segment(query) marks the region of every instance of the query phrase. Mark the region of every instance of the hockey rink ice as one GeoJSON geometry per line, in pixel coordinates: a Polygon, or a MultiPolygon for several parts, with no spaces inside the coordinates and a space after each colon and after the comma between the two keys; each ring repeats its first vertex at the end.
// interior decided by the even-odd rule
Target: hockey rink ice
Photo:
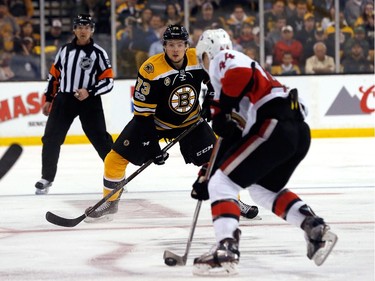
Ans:
{"type": "MultiPolygon", "coordinates": [[[[101,199],[103,164],[91,145],[62,145],[58,173],[49,195],[34,196],[34,184],[40,178],[41,160],[41,146],[25,146],[23,154],[13,168],[0,182],[0,281],[23,281],[62,280],[66,281],[163,280],[205,280],[224,279],[219,277],[197,277],[192,274],[193,259],[210,249],[215,242],[208,201],[203,202],[188,260],[186,266],[169,267],[164,264],[163,254],[166,249],[183,256],[197,200],[190,199],[191,186],[197,176],[198,167],[184,164],[177,144],[169,151],[171,155],[164,166],[152,165],[127,184],[128,193],[123,194],[119,212],[114,221],[100,224],[89,224],[82,222],[71,229],[53,225],[45,220],[45,213],[49,211],[68,218],[75,218],[83,214],[86,208],[95,204],[101,199]]],[[[374,281],[375,145],[375,138],[313,139],[309,154],[296,171],[288,186],[313,208],[318,215],[323,217],[339,238],[335,248],[324,264],[319,268],[306,257],[306,245],[302,230],[288,224],[268,211],[259,207],[262,220],[241,219],[240,263],[238,267],[239,274],[225,279],[237,281],[299,281],[303,280],[344,281],[374,281]]],[[[244,202],[252,203],[247,191],[242,191],[241,198],[244,202]]],[[[137,168],[130,165],[127,176],[137,168]]],[[[0,155],[4,153],[6,147],[1,146],[0,155]]]]}

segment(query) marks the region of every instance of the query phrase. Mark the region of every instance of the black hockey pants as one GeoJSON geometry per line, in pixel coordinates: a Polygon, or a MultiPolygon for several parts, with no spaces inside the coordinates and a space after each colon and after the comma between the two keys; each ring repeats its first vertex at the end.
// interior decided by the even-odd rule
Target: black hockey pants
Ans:
{"type": "Polygon", "coordinates": [[[236,183],[242,187],[245,188],[253,184],[258,184],[273,192],[278,192],[285,186],[296,168],[306,155],[309,149],[311,140],[309,127],[303,120],[303,118],[298,108],[293,110],[291,108],[289,99],[278,98],[269,102],[260,108],[257,113],[257,121],[253,126],[248,134],[235,143],[231,145],[219,162],[220,169],[236,183]]]}

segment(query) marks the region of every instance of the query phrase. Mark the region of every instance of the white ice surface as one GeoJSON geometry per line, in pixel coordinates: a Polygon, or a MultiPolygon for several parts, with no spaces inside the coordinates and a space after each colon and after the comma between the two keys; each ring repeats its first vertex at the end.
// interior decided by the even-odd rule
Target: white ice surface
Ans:
{"type": "MultiPolygon", "coordinates": [[[[191,165],[185,165],[179,153],[178,145],[170,149],[170,157],[164,166],[150,166],[127,185],[129,192],[123,195],[119,211],[114,221],[104,224],[87,224],[83,222],[73,228],[65,228],[53,225],[45,220],[45,212],[50,211],[61,216],[72,218],[82,215],[86,208],[93,205],[101,199],[102,174],[102,163],[91,145],[64,145],[61,152],[58,174],[48,196],[34,196],[34,184],[39,179],[41,166],[41,146],[26,146],[21,157],[14,167],[0,182],[0,281],[69,280],[75,281],[152,280],[207,280],[218,279],[192,276],[192,259],[209,250],[214,241],[209,204],[203,203],[194,239],[186,266],[166,267],[162,258],[164,250],[168,249],[183,256],[191,224],[196,201],[190,198],[190,187],[197,174],[197,168],[191,165]]],[[[270,281],[317,280],[332,281],[354,280],[363,281],[374,281],[374,271],[375,142],[373,138],[348,138],[343,139],[314,139],[308,156],[296,171],[288,186],[313,208],[316,213],[324,218],[339,237],[336,247],[325,263],[319,268],[306,257],[305,241],[301,230],[288,224],[268,211],[260,208],[261,221],[241,220],[242,237],[240,245],[241,257],[238,275],[227,280],[270,281]]],[[[246,202],[252,202],[247,192],[242,192],[242,199],[246,202]]],[[[138,167],[129,166],[128,175],[138,167]]],[[[7,147],[0,147],[1,156],[7,147]]]]}

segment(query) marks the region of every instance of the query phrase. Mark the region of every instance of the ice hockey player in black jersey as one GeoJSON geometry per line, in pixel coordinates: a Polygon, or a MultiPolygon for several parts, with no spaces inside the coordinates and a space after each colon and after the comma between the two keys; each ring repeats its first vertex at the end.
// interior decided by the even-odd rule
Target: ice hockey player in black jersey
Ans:
{"type": "MultiPolygon", "coordinates": [[[[170,25],[163,35],[164,53],[157,54],[147,59],[139,69],[134,91],[134,116],[125,127],[115,142],[111,150],[105,159],[103,197],[104,197],[125,180],[127,164],[141,165],[153,158],[155,164],[162,165],[168,157],[168,153],[163,153],[158,140],[175,138],[185,130],[200,120],[203,116],[199,100],[202,82],[206,84],[210,94],[214,91],[209,81],[209,76],[202,68],[198,62],[194,48],[189,48],[188,42],[189,34],[183,26],[177,25],[170,25]]],[[[209,161],[211,153],[216,137],[206,120],[180,141],[180,151],[186,163],[191,163],[197,166],[202,166],[209,161]]],[[[84,220],[88,222],[110,220],[117,211],[121,191],[119,191],[84,220]]],[[[199,199],[209,199],[207,198],[195,198],[199,199]]]]}

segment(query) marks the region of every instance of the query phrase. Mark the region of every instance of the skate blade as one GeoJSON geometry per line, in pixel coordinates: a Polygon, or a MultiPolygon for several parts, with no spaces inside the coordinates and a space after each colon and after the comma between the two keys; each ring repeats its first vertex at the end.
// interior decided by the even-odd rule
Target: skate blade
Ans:
{"type": "Polygon", "coordinates": [[[99,223],[104,223],[112,221],[114,218],[114,214],[109,214],[96,218],[90,217],[86,217],[84,220],[84,222],[89,223],[94,223],[92,224],[99,223]]]}
{"type": "Polygon", "coordinates": [[[317,266],[318,266],[322,265],[329,255],[334,247],[338,239],[337,235],[331,232],[332,231],[328,231],[323,235],[322,240],[325,241],[325,246],[321,248],[316,252],[312,258],[317,266]]]}
{"type": "Polygon", "coordinates": [[[193,274],[199,276],[230,276],[238,274],[237,267],[237,263],[229,262],[223,263],[225,262],[223,262],[220,267],[213,267],[207,264],[195,264],[193,268],[193,274]]]}
{"type": "Polygon", "coordinates": [[[249,219],[250,220],[262,220],[262,217],[261,217],[257,215],[256,217],[249,219]]]}
{"type": "Polygon", "coordinates": [[[43,189],[36,188],[35,194],[38,195],[45,195],[49,193],[49,187],[47,187],[43,189]]]}
{"type": "Polygon", "coordinates": [[[249,218],[241,216],[241,218],[239,219],[248,221],[251,220],[249,221],[254,220],[262,220],[262,217],[261,217],[257,215],[257,216],[253,218],[249,218]]]}

